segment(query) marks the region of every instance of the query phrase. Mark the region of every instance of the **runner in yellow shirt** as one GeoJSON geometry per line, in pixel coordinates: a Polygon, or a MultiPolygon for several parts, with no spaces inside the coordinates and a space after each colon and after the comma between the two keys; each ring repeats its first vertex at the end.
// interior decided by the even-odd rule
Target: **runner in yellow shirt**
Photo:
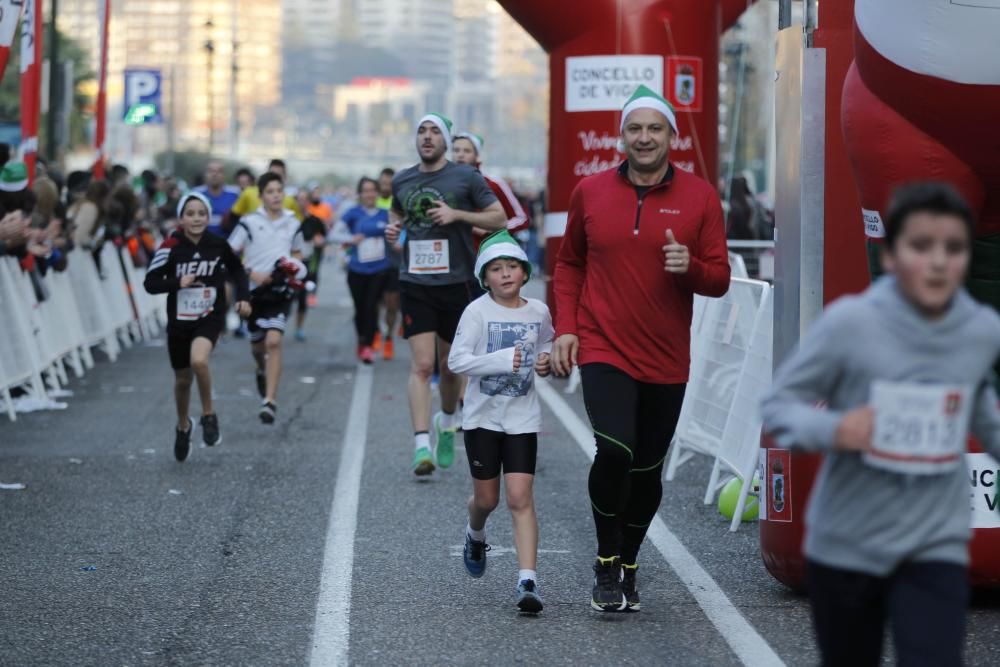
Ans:
{"type": "MultiPolygon", "coordinates": [[[[236,203],[231,210],[232,214],[238,219],[256,211],[261,207],[261,201],[259,191],[256,186],[251,186],[244,189],[236,203]]],[[[283,160],[275,158],[270,161],[267,171],[279,175],[283,183],[287,181],[287,167],[283,160]]],[[[300,221],[304,219],[303,213],[293,195],[286,195],[283,202],[283,207],[292,211],[300,221]]]]}

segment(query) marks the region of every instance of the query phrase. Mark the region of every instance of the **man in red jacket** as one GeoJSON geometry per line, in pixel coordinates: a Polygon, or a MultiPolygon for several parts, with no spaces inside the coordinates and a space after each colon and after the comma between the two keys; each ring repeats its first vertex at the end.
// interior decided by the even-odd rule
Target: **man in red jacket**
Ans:
{"type": "Polygon", "coordinates": [[[595,432],[597,451],[588,482],[598,542],[592,607],[601,611],[639,611],[640,605],[635,583],[637,553],[660,504],[662,465],[679,416],[689,372],[690,330],[694,294],[721,297],[728,289],[730,274],[722,210],[716,191],[707,181],[674,167],[669,160],[670,140],[676,132],[675,114],[668,101],[642,85],[623,108],[621,133],[627,159],[619,167],[583,179],[571,194],[566,231],[555,271],[556,335],[552,358],[556,374],[567,375],[579,363],[586,406],[595,432]]]}

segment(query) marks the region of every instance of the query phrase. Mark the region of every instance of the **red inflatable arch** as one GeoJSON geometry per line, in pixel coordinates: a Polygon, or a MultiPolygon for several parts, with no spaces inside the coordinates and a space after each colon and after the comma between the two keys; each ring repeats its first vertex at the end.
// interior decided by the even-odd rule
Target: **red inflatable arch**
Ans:
{"type": "Polygon", "coordinates": [[[570,193],[581,178],[616,164],[625,157],[618,152],[619,111],[638,84],[645,84],[669,98],[678,112],[679,132],[672,145],[671,160],[715,184],[717,175],[718,133],[718,65],[720,33],[746,10],[749,0],[591,0],[500,0],[500,4],[531,34],[550,55],[550,125],[547,190],[549,212],[545,220],[547,274],[551,276],[565,224],[570,193]]]}
{"type": "MultiPolygon", "coordinates": [[[[824,302],[865,288],[870,279],[865,250],[877,245],[887,200],[895,185],[910,180],[936,179],[951,182],[972,202],[980,219],[971,286],[976,296],[997,306],[1000,290],[990,269],[1000,264],[1000,252],[991,236],[1000,231],[1000,142],[987,126],[1000,116],[1000,71],[994,66],[1000,57],[1000,42],[994,38],[1000,26],[1000,2],[961,0],[848,0],[822,4],[814,45],[827,50],[825,161],[824,302]],[[933,43],[941,48],[918,50],[915,45],[933,43]]],[[[781,515],[760,523],[761,554],[768,570],[775,578],[796,589],[803,586],[804,565],[801,547],[804,527],[803,515],[820,460],[817,456],[768,450],[767,476],[781,475],[786,495],[781,515]]],[[[989,507],[997,502],[1000,467],[971,446],[969,460],[970,499],[974,504],[974,535],[971,547],[971,575],[975,585],[997,587],[1000,580],[1000,514],[989,507]]]]}
{"type": "MultiPolygon", "coordinates": [[[[843,130],[862,210],[847,220],[866,232],[871,258],[881,236],[887,200],[896,186],[910,180],[939,180],[951,183],[971,203],[979,221],[968,287],[974,296],[1000,310],[1000,137],[995,130],[1000,113],[1000,2],[996,0],[854,0],[853,35],[855,58],[844,83],[842,113],[843,130]]],[[[971,547],[971,574],[975,584],[1000,587],[1000,514],[996,507],[1000,485],[1000,465],[972,444],[967,459],[973,515],[974,538],[971,547]]]]}

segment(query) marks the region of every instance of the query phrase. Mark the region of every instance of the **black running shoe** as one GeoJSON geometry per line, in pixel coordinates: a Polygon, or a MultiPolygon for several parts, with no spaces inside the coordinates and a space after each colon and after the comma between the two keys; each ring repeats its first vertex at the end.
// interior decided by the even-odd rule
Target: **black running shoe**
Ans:
{"type": "Polygon", "coordinates": [[[615,612],[624,610],[626,603],[621,582],[621,565],[618,557],[606,558],[599,557],[593,567],[595,575],[591,605],[593,609],[604,612],[615,612]]]}
{"type": "Polygon", "coordinates": [[[265,398],[267,390],[266,381],[266,375],[262,370],[257,369],[255,374],[256,384],[259,394],[261,398],[265,398]]]}
{"type": "Polygon", "coordinates": [[[209,447],[221,444],[222,438],[219,428],[218,420],[216,414],[209,414],[201,417],[200,423],[202,430],[204,444],[209,447]]]}
{"type": "Polygon", "coordinates": [[[626,606],[625,611],[630,612],[637,612],[641,610],[639,593],[636,586],[636,576],[638,565],[623,565],[622,570],[623,574],[622,583],[622,588],[626,601],[626,606]]]}
{"type": "Polygon", "coordinates": [[[543,607],[543,603],[538,591],[535,580],[526,579],[519,582],[517,589],[517,594],[516,605],[519,610],[526,613],[538,613],[542,611],[543,607]]]}
{"type": "Polygon", "coordinates": [[[264,424],[271,424],[275,422],[276,409],[277,409],[275,404],[271,402],[266,401],[262,403],[259,412],[259,417],[264,424]]]}
{"type": "Polygon", "coordinates": [[[174,453],[177,461],[182,462],[188,458],[191,450],[191,436],[193,432],[194,422],[189,418],[189,427],[185,432],[179,429],[175,429],[175,434],[174,453]]]}

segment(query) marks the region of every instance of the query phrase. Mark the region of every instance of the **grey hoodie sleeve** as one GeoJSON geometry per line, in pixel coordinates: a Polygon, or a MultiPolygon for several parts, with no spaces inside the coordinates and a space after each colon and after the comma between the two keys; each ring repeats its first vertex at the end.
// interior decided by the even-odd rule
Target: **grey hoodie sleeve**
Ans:
{"type": "Polygon", "coordinates": [[[800,342],[800,346],[782,364],[776,373],[770,390],[762,401],[763,430],[783,448],[799,448],[807,450],[828,450],[833,448],[835,432],[842,416],[840,412],[832,411],[816,405],[829,401],[842,373],[845,340],[851,340],[847,331],[849,298],[832,305],[817,321],[800,342]]]}
{"type": "Polygon", "coordinates": [[[1000,461],[1000,408],[998,408],[998,397],[992,383],[984,382],[980,387],[977,393],[973,410],[971,429],[973,434],[977,439],[984,450],[1000,461]]]}

